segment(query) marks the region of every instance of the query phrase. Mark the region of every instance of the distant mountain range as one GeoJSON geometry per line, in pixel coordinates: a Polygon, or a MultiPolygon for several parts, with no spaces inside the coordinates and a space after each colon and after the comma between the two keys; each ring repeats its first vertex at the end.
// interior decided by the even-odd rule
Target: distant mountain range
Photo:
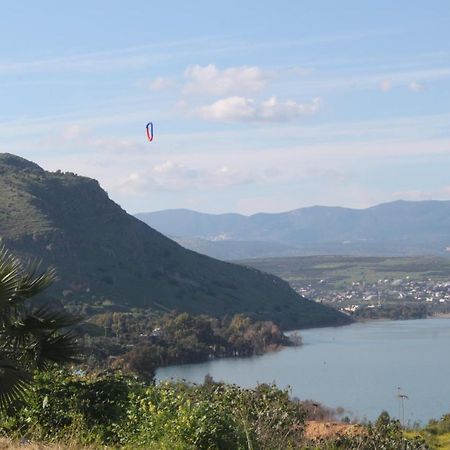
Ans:
{"type": "Polygon", "coordinates": [[[431,255],[450,256],[450,201],[422,201],[418,202],[396,201],[364,209],[354,209],[339,207],[314,206],[276,214],[261,213],[249,216],[231,213],[215,215],[180,209],[136,214],[136,217],[163,233],[170,236],[188,248],[226,260],[262,257],[338,254],[373,256],[398,256],[431,255]]]}
{"type": "Polygon", "coordinates": [[[82,302],[94,310],[106,306],[111,310],[125,310],[136,307],[162,311],[174,310],[220,317],[237,313],[243,313],[259,320],[273,320],[285,328],[291,328],[348,323],[349,319],[337,311],[305,299],[294,292],[284,280],[257,270],[216,260],[185,249],[126,212],[113,202],[95,180],[78,176],[72,173],[48,172],[31,162],[10,154],[0,154],[0,238],[6,246],[21,257],[42,259],[44,266],[54,265],[60,278],[50,293],[67,303],[82,302]]]}

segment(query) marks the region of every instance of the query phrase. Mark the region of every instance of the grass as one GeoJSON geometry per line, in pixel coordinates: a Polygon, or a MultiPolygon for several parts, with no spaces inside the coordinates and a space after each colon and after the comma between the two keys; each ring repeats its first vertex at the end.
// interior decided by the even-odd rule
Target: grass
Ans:
{"type": "Polygon", "coordinates": [[[419,436],[423,438],[426,442],[430,449],[435,450],[450,450],[450,432],[442,434],[436,435],[429,433],[426,429],[419,431],[409,431],[404,434],[409,439],[414,439],[414,437],[419,436]]]}
{"type": "Polygon", "coordinates": [[[274,258],[246,260],[242,263],[281,277],[294,285],[304,285],[309,283],[316,287],[320,286],[320,280],[326,280],[328,289],[340,289],[353,283],[363,281],[370,283],[376,282],[380,279],[396,279],[409,277],[415,280],[425,280],[429,278],[436,280],[447,280],[450,276],[450,259],[445,258],[424,256],[416,257],[362,257],[340,256],[311,256],[309,257],[274,258]]]}
{"type": "Polygon", "coordinates": [[[95,450],[97,447],[89,446],[80,446],[79,444],[67,442],[63,443],[48,444],[33,442],[26,440],[17,440],[5,438],[0,438],[0,449],[3,450],[69,450],[95,450]]]}
{"type": "MultiPolygon", "coordinates": [[[[36,442],[25,440],[18,440],[6,438],[0,438],[0,450],[117,450],[118,447],[107,446],[99,444],[100,445],[81,445],[75,441],[73,443],[69,441],[57,443],[48,443],[36,442]]],[[[181,445],[164,439],[158,442],[147,444],[143,447],[129,446],[119,447],[123,450],[187,450],[186,446],[181,445]]]]}

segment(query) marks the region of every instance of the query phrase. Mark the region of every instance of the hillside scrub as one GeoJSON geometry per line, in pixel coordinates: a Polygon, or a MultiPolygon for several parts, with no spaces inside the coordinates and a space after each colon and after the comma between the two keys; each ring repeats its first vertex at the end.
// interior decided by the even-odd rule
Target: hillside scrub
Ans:
{"type": "Polygon", "coordinates": [[[439,420],[432,420],[422,429],[417,432],[411,434],[411,436],[419,435],[424,438],[431,448],[438,450],[445,450],[450,448],[450,414],[446,414],[439,420]]]}
{"type": "Polygon", "coordinates": [[[10,436],[25,437],[33,441],[54,442],[77,439],[80,444],[107,445],[149,448],[153,445],[161,444],[160,448],[205,449],[228,449],[297,448],[302,437],[306,415],[300,403],[290,399],[288,391],[269,385],[260,385],[253,390],[212,382],[202,385],[189,385],[178,383],[146,384],[119,374],[79,375],[63,371],[54,371],[36,375],[33,387],[26,399],[9,411],[7,416],[2,417],[0,431],[10,436]],[[165,447],[170,442],[172,447],[165,447]]]}
{"type": "Polygon", "coordinates": [[[0,152],[0,237],[10,250],[23,259],[40,259],[45,266],[55,266],[59,278],[46,293],[65,306],[83,309],[91,315],[107,311],[121,312],[135,308],[163,312],[174,310],[195,315],[205,314],[220,318],[237,314],[244,314],[260,321],[272,320],[284,329],[298,329],[304,327],[347,324],[352,321],[344,314],[299,296],[285,281],[254,269],[220,261],[187,250],[131,215],[111,200],[96,180],[69,173],[45,171],[36,164],[14,155],[0,152]]]}
{"type": "Polygon", "coordinates": [[[193,316],[186,313],[179,314],[175,313],[166,314],[160,317],[155,317],[145,312],[138,313],[107,313],[95,316],[88,323],[105,336],[85,336],[84,341],[86,354],[91,356],[87,367],[120,368],[151,380],[155,369],[166,365],[202,362],[214,358],[236,356],[250,356],[281,348],[285,346],[300,345],[301,339],[297,336],[288,337],[271,321],[259,322],[240,314],[221,321],[215,318],[203,315],[193,316]]]}
{"type": "MultiPolygon", "coordinates": [[[[262,384],[251,390],[207,380],[202,386],[177,382],[164,382],[157,385],[141,382],[134,378],[111,372],[83,374],[60,370],[36,374],[32,389],[24,399],[0,418],[0,432],[14,441],[23,440],[52,448],[70,448],[200,450],[207,449],[266,450],[336,450],[340,449],[355,450],[424,450],[441,447],[428,446],[419,434],[411,435],[403,431],[398,421],[391,419],[387,413],[382,413],[374,424],[352,426],[355,432],[330,436],[305,436],[305,427],[308,416],[302,402],[291,399],[287,390],[282,390],[273,385],[262,384]]],[[[447,430],[447,421],[431,423],[441,431],[447,430]]]]}

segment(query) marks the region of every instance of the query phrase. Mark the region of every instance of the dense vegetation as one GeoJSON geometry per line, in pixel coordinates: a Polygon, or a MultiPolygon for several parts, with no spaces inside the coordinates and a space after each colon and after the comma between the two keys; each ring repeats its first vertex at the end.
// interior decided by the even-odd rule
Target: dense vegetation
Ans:
{"type": "Polygon", "coordinates": [[[246,390],[233,386],[211,383],[201,386],[190,386],[179,383],[165,383],[158,386],[145,384],[120,376],[82,376],[61,372],[48,372],[36,376],[33,390],[25,402],[3,420],[2,430],[10,435],[18,432],[31,438],[46,441],[60,441],[76,436],[79,443],[126,445],[131,447],[179,449],[282,448],[295,447],[302,434],[305,415],[300,405],[290,400],[288,393],[272,386],[262,385],[254,390],[246,390]]]}
{"type": "Polygon", "coordinates": [[[383,305],[377,308],[370,308],[364,307],[360,308],[353,313],[353,317],[357,319],[379,319],[398,320],[421,319],[425,318],[429,316],[428,308],[423,304],[414,304],[400,303],[396,305],[394,304],[383,305]]]}
{"type": "Polygon", "coordinates": [[[428,448],[421,437],[405,438],[398,422],[383,414],[374,425],[362,427],[356,435],[317,440],[306,439],[304,432],[307,415],[301,402],[291,399],[288,392],[269,385],[260,385],[252,390],[209,381],[202,385],[188,385],[181,383],[163,383],[157,386],[119,375],[82,375],[61,371],[54,371],[36,375],[33,388],[26,400],[9,412],[8,417],[2,416],[0,430],[10,436],[25,436],[29,439],[50,442],[68,441],[99,446],[156,449],[184,449],[188,450],[217,449],[273,450],[277,449],[330,450],[340,449],[381,450],[424,450],[428,448]]]}
{"type": "Polygon", "coordinates": [[[42,259],[46,266],[56,266],[59,279],[49,292],[55,297],[54,302],[88,307],[93,314],[106,311],[130,311],[133,307],[163,312],[175,310],[196,315],[203,314],[219,317],[244,314],[256,320],[272,320],[282,327],[293,329],[308,326],[334,325],[348,323],[350,319],[334,310],[307,300],[295,293],[285,281],[257,270],[215,260],[185,249],[127,213],[111,200],[96,180],[78,176],[72,173],[48,172],[31,162],[10,154],[0,154],[0,237],[9,248],[21,257],[42,259]]]}
{"type": "Polygon", "coordinates": [[[54,363],[61,363],[74,362],[78,354],[78,347],[72,334],[68,328],[79,320],[64,311],[54,311],[48,305],[36,303],[36,296],[48,287],[55,279],[54,271],[50,270],[40,273],[37,265],[26,267],[15,257],[2,247],[0,247],[0,408],[5,408],[23,395],[30,381],[32,373],[36,370],[44,370],[54,363]]]}
{"type": "MultiPolygon", "coordinates": [[[[427,426],[418,433],[422,436],[426,441],[432,449],[441,450],[446,450],[450,448],[450,414],[446,414],[439,420],[431,420],[427,426]]],[[[411,432],[409,436],[414,437],[415,434],[411,432]]]]}
{"type": "Polygon", "coordinates": [[[103,336],[84,336],[85,353],[90,356],[86,365],[90,368],[101,367],[121,368],[151,379],[155,368],[166,365],[201,362],[213,358],[232,356],[247,356],[259,354],[285,346],[300,344],[299,336],[286,337],[279,327],[271,322],[256,322],[242,315],[236,315],[229,319],[221,320],[206,316],[192,316],[186,313],[179,314],[171,313],[158,318],[141,311],[141,313],[106,313],[93,317],[88,324],[96,327],[97,334],[103,333],[103,336]]]}

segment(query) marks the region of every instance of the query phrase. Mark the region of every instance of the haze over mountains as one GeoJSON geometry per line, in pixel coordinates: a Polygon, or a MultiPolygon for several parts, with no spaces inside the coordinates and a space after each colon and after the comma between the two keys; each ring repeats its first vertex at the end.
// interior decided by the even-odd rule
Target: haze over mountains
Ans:
{"type": "Polygon", "coordinates": [[[174,238],[183,245],[197,251],[226,260],[261,257],[336,254],[375,256],[392,256],[431,255],[450,256],[450,201],[397,201],[363,209],[354,209],[339,207],[314,206],[276,214],[261,213],[249,216],[237,214],[207,214],[181,209],[136,214],[137,217],[161,232],[174,238]]]}
{"type": "Polygon", "coordinates": [[[22,257],[43,259],[44,266],[55,265],[60,279],[53,288],[53,294],[68,301],[81,302],[92,306],[106,304],[112,309],[122,310],[137,307],[163,311],[174,310],[219,316],[243,313],[260,320],[273,320],[286,328],[343,323],[349,322],[347,317],[336,311],[300,297],[282,279],[252,269],[216,260],[185,249],[126,212],[113,202],[95,180],[69,173],[47,172],[34,163],[10,154],[0,154],[0,238],[7,247],[22,257]]]}

